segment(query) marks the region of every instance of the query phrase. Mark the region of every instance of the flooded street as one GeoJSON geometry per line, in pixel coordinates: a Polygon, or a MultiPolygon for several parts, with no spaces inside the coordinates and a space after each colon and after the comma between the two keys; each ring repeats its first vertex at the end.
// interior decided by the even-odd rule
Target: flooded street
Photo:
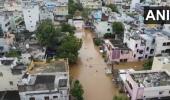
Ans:
{"type": "MultiPolygon", "coordinates": [[[[79,52],[79,57],[78,62],[76,65],[70,66],[70,73],[72,78],[77,79],[82,83],[85,92],[84,95],[84,100],[112,100],[114,95],[117,94],[118,94],[118,90],[113,83],[112,80],[111,76],[106,75],[105,73],[105,69],[107,66],[99,52],[96,49],[93,43],[92,36],[90,32],[86,30],[86,34],[84,38],[83,39],[83,44],[81,49],[79,52]]],[[[123,63],[116,65],[115,66],[116,69],[125,69],[132,68],[135,70],[141,70],[142,68],[143,62],[130,62],[128,63],[123,63]]]]}
{"type": "Polygon", "coordinates": [[[70,66],[70,73],[73,78],[76,79],[80,80],[80,81],[82,84],[85,92],[84,95],[84,100],[112,100],[115,93],[117,93],[117,91],[112,82],[110,77],[105,74],[105,69],[107,66],[102,57],[97,51],[94,46],[92,38],[91,33],[86,31],[86,34],[84,38],[83,39],[83,44],[81,49],[79,53],[79,60],[77,64],[73,66],[70,66]]]}

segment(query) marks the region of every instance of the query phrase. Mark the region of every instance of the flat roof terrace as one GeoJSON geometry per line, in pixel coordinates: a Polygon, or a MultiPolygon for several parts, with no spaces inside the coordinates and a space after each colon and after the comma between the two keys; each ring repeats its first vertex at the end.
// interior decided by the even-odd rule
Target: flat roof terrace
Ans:
{"type": "Polygon", "coordinates": [[[28,66],[27,72],[31,74],[42,73],[46,73],[61,72],[68,72],[69,68],[68,67],[68,61],[64,59],[60,59],[56,61],[51,61],[50,63],[44,62],[33,62],[29,65],[31,66],[28,66]]]}
{"type": "Polygon", "coordinates": [[[170,85],[170,76],[164,71],[160,71],[162,72],[149,72],[135,73],[130,73],[130,75],[135,82],[139,84],[140,87],[142,84],[142,87],[155,87],[162,86],[166,86],[170,85]]]}

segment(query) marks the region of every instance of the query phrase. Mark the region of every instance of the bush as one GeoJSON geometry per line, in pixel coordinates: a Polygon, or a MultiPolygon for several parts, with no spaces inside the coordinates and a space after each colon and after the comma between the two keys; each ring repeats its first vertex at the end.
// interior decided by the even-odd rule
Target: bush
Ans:
{"type": "Polygon", "coordinates": [[[98,38],[95,38],[94,40],[94,44],[97,46],[101,45],[102,44],[102,40],[98,38]]]}
{"type": "Polygon", "coordinates": [[[149,60],[143,64],[143,69],[146,70],[151,70],[152,66],[153,60],[149,60]]]}

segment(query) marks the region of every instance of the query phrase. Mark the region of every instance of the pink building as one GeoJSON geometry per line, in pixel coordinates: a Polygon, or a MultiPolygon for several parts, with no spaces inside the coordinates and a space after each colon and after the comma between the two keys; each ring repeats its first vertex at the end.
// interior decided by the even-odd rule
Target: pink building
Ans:
{"type": "Polygon", "coordinates": [[[131,50],[124,44],[123,43],[122,41],[118,40],[105,40],[104,43],[104,50],[106,53],[108,62],[110,62],[110,63],[114,61],[115,62],[129,62],[133,61],[133,55],[131,50]]]}
{"type": "Polygon", "coordinates": [[[136,71],[128,72],[126,75],[126,80],[124,82],[124,87],[127,94],[130,98],[130,100],[170,100],[170,79],[169,72],[165,71],[154,71],[148,70],[150,71],[136,71]]]}

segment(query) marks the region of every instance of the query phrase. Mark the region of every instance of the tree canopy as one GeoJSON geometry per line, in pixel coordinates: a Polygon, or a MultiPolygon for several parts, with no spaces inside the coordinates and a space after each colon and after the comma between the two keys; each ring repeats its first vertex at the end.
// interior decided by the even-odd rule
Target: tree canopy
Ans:
{"type": "Polygon", "coordinates": [[[76,10],[82,11],[83,9],[83,7],[79,4],[73,0],[69,0],[68,7],[69,12],[68,10],[69,13],[71,17],[72,16],[75,14],[76,10]]]}
{"type": "MultiPolygon", "coordinates": [[[[39,43],[47,48],[47,53],[50,52],[50,54],[51,54],[57,58],[68,58],[70,63],[75,63],[78,57],[78,52],[82,45],[81,40],[77,39],[74,35],[73,36],[75,28],[71,26],[68,24],[61,24],[61,28],[56,28],[50,20],[46,20],[46,21],[41,22],[38,28],[37,29],[36,35],[38,39],[39,43]],[[65,34],[64,32],[69,32],[69,34],[65,34]]],[[[49,55],[47,54],[46,54],[47,56],[49,55]]]]}
{"type": "Polygon", "coordinates": [[[110,4],[106,6],[112,9],[112,12],[117,12],[118,14],[118,9],[116,5],[114,4],[110,4]]]}
{"type": "Polygon", "coordinates": [[[77,29],[75,27],[68,24],[63,23],[62,25],[61,23],[61,31],[64,32],[68,32],[72,34],[74,34],[74,31],[77,29]]]}
{"type": "Polygon", "coordinates": [[[59,28],[55,28],[55,27],[52,23],[52,21],[48,20],[44,20],[46,21],[42,21],[38,27],[37,30],[36,35],[41,45],[48,47],[50,47],[54,48],[59,42],[59,38],[57,37],[61,36],[61,33],[59,28]]]}
{"type": "Polygon", "coordinates": [[[151,59],[149,60],[143,64],[144,71],[145,70],[151,70],[153,61],[153,59],[151,59]]]}
{"type": "Polygon", "coordinates": [[[113,32],[115,32],[117,34],[123,34],[124,32],[124,26],[122,22],[113,22],[112,26],[113,32]]]}
{"type": "Polygon", "coordinates": [[[71,91],[70,91],[72,96],[76,98],[76,100],[83,100],[83,96],[84,92],[83,88],[79,81],[80,80],[75,80],[77,81],[74,81],[71,87],[71,91]]]}
{"type": "Polygon", "coordinates": [[[64,58],[68,58],[70,63],[76,63],[76,61],[78,57],[78,52],[81,47],[82,43],[81,44],[81,40],[77,39],[74,35],[70,34],[71,35],[68,35],[63,39],[61,44],[59,48],[59,53],[60,51],[59,57],[64,58]]]}

